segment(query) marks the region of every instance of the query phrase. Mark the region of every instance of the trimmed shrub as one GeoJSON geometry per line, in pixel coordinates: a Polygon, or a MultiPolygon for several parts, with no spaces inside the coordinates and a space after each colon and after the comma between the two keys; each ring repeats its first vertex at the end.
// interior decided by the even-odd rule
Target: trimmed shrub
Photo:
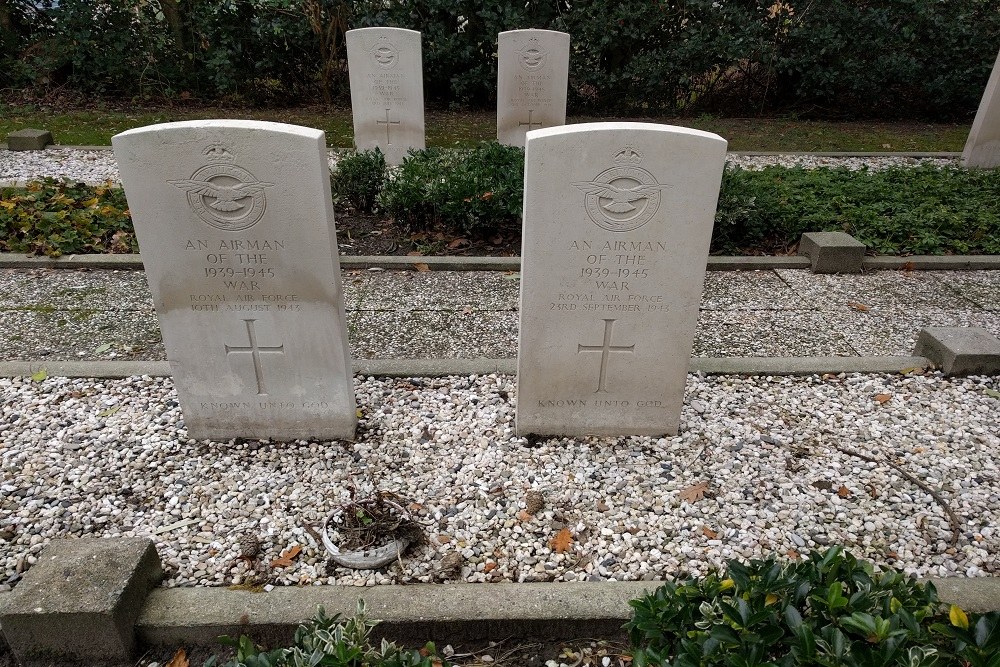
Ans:
{"type": "Polygon", "coordinates": [[[427,229],[435,225],[443,225],[455,233],[481,236],[518,224],[522,208],[524,159],[523,149],[490,142],[470,150],[449,150],[433,148],[410,152],[393,179],[387,183],[380,198],[380,205],[387,214],[418,228],[427,229]]]}
{"type": "Polygon", "coordinates": [[[370,151],[360,151],[345,157],[338,161],[336,170],[331,175],[332,192],[335,200],[345,200],[357,211],[363,213],[373,213],[386,179],[387,171],[386,161],[380,150],[377,148],[370,151]]]}
{"type": "Polygon", "coordinates": [[[954,605],[946,612],[932,584],[922,584],[894,569],[879,570],[836,547],[823,552],[813,552],[803,561],[752,560],[747,564],[729,560],[725,575],[713,574],[676,583],[668,582],[652,593],[631,602],[634,617],[625,625],[634,648],[634,666],[724,667],[937,667],[969,665],[994,667],[1000,654],[1000,613],[970,616],[954,605]]]}

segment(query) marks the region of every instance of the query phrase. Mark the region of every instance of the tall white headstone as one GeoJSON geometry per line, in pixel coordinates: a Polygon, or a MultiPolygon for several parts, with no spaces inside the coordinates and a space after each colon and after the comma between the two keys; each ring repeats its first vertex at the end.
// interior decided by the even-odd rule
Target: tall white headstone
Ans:
{"type": "Polygon", "coordinates": [[[234,120],[209,120],[162,124],[126,131],[112,139],[189,437],[198,439],[269,438],[284,440],[304,438],[351,439],[355,434],[356,412],[331,198],[325,136],[322,131],[285,124],[234,120]]]}
{"type": "Polygon", "coordinates": [[[679,127],[637,123],[593,123],[532,131],[527,135],[523,221],[520,319],[516,429],[520,435],[666,435],[677,431],[727,145],[718,135],[679,127]]]}
{"type": "Polygon", "coordinates": [[[990,168],[1000,167],[1000,54],[999,52],[964,149],[962,159],[963,165],[967,167],[990,168]]]}
{"type": "Polygon", "coordinates": [[[355,145],[358,150],[380,149],[390,165],[399,165],[410,148],[421,149],[425,147],[425,137],[421,37],[421,32],[398,28],[374,27],[346,31],[346,41],[354,127],[355,145]]]}
{"type": "Polygon", "coordinates": [[[497,126],[498,141],[503,144],[524,147],[526,133],[530,130],[565,125],[566,115],[570,34],[556,31],[530,29],[501,32],[498,37],[497,126]]]}

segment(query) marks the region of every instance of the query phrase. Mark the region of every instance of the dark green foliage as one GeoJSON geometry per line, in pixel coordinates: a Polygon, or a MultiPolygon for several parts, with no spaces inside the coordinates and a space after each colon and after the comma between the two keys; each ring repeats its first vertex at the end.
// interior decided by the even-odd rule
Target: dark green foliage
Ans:
{"type": "MultiPolygon", "coordinates": [[[[1000,171],[923,167],[879,171],[770,167],[760,171],[729,169],[724,173],[711,249],[714,254],[783,254],[796,244],[804,231],[842,231],[852,234],[877,254],[1000,254],[1000,171]]],[[[522,208],[523,150],[488,142],[472,150],[427,149],[411,152],[396,174],[388,179],[380,152],[365,152],[343,159],[332,177],[334,195],[347,201],[361,212],[375,209],[418,230],[439,226],[449,234],[486,236],[518,227],[522,208]]],[[[136,243],[122,190],[48,180],[25,187],[0,189],[0,251],[56,255],[67,253],[136,252],[136,243]]]]}
{"type": "Polygon", "coordinates": [[[356,210],[363,213],[373,213],[380,193],[386,180],[387,169],[384,154],[377,148],[370,151],[361,151],[350,155],[339,160],[336,169],[331,176],[332,193],[336,200],[345,200],[356,210]]]}
{"type": "Polygon", "coordinates": [[[138,252],[124,193],[121,189],[107,186],[94,187],[68,181],[47,178],[43,181],[30,183],[26,188],[0,188],[0,251],[58,256],[64,253],[119,253],[138,252]]]}
{"type": "Polygon", "coordinates": [[[896,168],[874,172],[823,168],[811,170],[770,167],[761,171],[727,170],[723,180],[712,246],[715,253],[736,254],[749,250],[782,253],[806,231],[844,231],[855,236],[877,254],[1000,254],[1000,171],[926,167],[896,168]]]}
{"type": "Polygon", "coordinates": [[[527,1],[514,3],[457,0],[119,0],[115,2],[6,0],[0,3],[0,87],[27,86],[49,90],[67,83],[74,90],[126,96],[188,96],[275,105],[306,99],[346,102],[347,74],[343,35],[347,28],[387,25],[422,31],[425,96],[430,105],[491,108],[496,98],[496,35],[501,31],[523,28],[555,29],[571,33],[569,103],[572,110],[631,115],[713,113],[732,115],[779,111],[828,117],[968,119],[976,108],[995,58],[1000,22],[997,0],[600,0],[578,3],[527,1]]]}
{"type": "MultiPolygon", "coordinates": [[[[221,642],[235,647],[235,655],[221,667],[432,667],[449,664],[436,655],[434,644],[428,643],[421,652],[402,648],[384,640],[378,648],[371,645],[369,634],[377,622],[366,617],[364,601],[359,600],[357,612],[353,617],[341,620],[340,615],[328,616],[321,606],[313,618],[297,628],[291,647],[263,651],[246,636],[235,639],[224,637],[221,642]]],[[[215,667],[218,659],[214,656],[205,663],[204,667],[215,667]]]]}
{"type": "Polygon", "coordinates": [[[524,154],[522,149],[491,142],[470,150],[449,150],[434,148],[410,152],[396,176],[385,185],[379,204],[387,214],[416,227],[425,228],[440,224],[458,234],[485,235],[517,224],[521,214],[524,154]]]}
{"type": "Polygon", "coordinates": [[[785,667],[957,667],[984,655],[983,661],[970,663],[993,667],[994,649],[1000,642],[1000,613],[970,619],[952,607],[952,620],[940,603],[932,583],[923,585],[895,570],[879,571],[836,546],[823,553],[813,552],[803,561],[779,562],[774,559],[728,563],[726,574],[667,583],[645,597],[630,602],[634,615],[625,627],[633,644],[635,667],[745,667],[770,665],[785,667]],[[960,627],[965,618],[968,629],[960,627]]]}

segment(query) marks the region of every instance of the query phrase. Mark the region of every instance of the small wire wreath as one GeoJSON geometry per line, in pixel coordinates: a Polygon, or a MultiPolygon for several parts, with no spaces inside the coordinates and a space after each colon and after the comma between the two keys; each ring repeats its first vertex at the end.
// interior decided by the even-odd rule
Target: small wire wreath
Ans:
{"type": "Polygon", "coordinates": [[[332,560],[339,565],[354,569],[377,569],[401,558],[402,553],[414,542],[420,539],[422,531],[401,505],[388,497],[395,494],[381,492],[370,498],[350,501],[339,506],[324,520],[321,537],[324,545],[332,560]],[[345,545],[345,551],[340,549],[331,536],[331,526],[338,534],[339,542],[345,545]],[[377,543],[389,539],[384,545],[377,543]]]}

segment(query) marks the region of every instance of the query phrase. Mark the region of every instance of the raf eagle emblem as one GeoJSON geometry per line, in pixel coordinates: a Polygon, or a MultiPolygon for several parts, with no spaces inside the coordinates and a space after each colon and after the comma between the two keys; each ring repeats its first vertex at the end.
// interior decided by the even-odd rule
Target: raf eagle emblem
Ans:
{"type": "Polygon", "coordinates": [[[653,183],[648,185],[640,183],[633,187],[619,187],[606,182],[594,181],[587,182],[576,182],[572,184],[589,195],[595,195],[602,200],[611,199],[610,203],[600,203],[601,208],[615,214],[623,214],[637,209],[632,203],[646,199],[656,192],[670,187],[669,185],[653,183]]]}
{"type": "Polygon", "coordinates": [[[190,194],[210,198],[215,200],[206,204],[215,211],[230,212],[243,209],[246,205],[237,202],[263,192],[265,188],[274,186],[274,184],[260,181],[244,183],[240,182],[230,185],[217,184],[207,180],[200,180],[185,179],[181,180],[170,180],[169,183],[185,190],[190,194]]]}

